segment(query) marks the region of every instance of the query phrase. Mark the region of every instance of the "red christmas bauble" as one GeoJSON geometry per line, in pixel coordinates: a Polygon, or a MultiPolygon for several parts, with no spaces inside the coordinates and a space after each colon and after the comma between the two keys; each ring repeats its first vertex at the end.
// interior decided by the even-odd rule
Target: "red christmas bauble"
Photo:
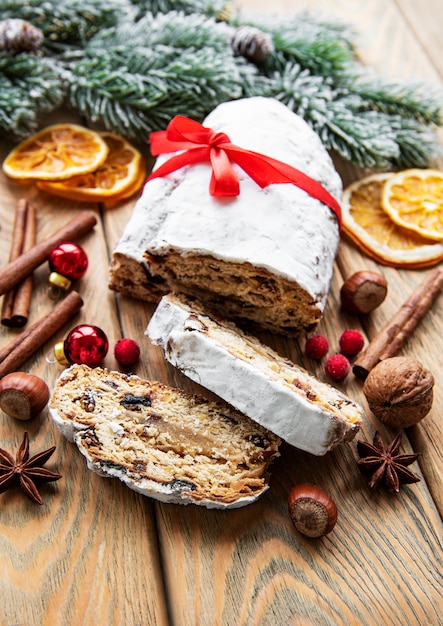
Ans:
{"type": "Polygon", "coordinates": [[[103,361],[108,351],[109,344],[106,334],[99,327],[91,325],[84,324],[77,326],[70,331],[63,344],[64,354],[67,360],[71,363],[84,364],[92,367],[97,365],[103,361]]]}
{"type": "Polygon", "coordinates": [[[85,273],[88,266],[88,258],[84,250],[76,244],[71,242],[64,242],[58,246],[51,252],[48,260],[51,270],[71,280],[79,280],[85,273]]]}

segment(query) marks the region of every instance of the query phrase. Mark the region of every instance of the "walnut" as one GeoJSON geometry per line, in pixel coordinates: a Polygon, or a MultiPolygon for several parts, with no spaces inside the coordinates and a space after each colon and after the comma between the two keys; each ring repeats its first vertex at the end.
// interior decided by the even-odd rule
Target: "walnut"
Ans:
{"type": "Polygon", "coordinates": [[[369,407],[376,417],[389,426],[396,428],[404,428],[416,424],[428,414],[432,406],[434,379],[433,374],[428,370],[415,358],[399,356],[384,359],[371,370],[365,381],[363,388],[369,407]]]}

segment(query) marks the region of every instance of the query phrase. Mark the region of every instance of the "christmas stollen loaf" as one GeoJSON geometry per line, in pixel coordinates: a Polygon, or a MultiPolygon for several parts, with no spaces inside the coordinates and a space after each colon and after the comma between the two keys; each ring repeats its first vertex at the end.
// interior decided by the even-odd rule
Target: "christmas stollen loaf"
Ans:
{"type": "Polygon", "coordinates": [[[192,503],[212,508],[235,508],[251,504],[268,489],[268,466],[279,453],[279,438],[223,402],[212,402],[156,382],[151,382],[135,376],[82,365],[73,365],[62,373],[51,396],[48,409],[54,421],[65,436],[75,443],[86,459],[89,469],[103,477],[117,477],[133,490],[163,502],[186,504],[192,503]]]}
{"type": "MultiPolygon", "coordinates": [[[[153,179],[147,182],[112,256],[109,288],[147,301],[158,301],[161,296],[171,291],[184,293],[196,297],[228,319],[247,322],[255,327],[285,334],[311,331],[321,318],[327,297],[339,238],[339,227],[336,214],[324,203],[294,184],[272,184],[262,188],[236,164],[232,166],[240,182],[240,195],[231,198],[210,196],[211,165],[205,162],[182,167],[167,176],[153,179]]],[[[295,168],[321,185],[335,202],[341,198],[342,184],[331,160],[319,137],[306,123],[283,104],[272,98],[254,97],[220,104],[204,121],[204,126],[227,134],[232,144],[276,159],[295,168]]],[[[158,157],[153,172],[170,158],[169,154],[158,157]]]]}
{"type": "Polygon", "coordinates": [[[242,331],[233,324],[208,314],[198,303],[183,296],[168,294],[162,298],[149,322],[146,333],[154,344],[160,345],[164,350],[167,360],[196,382],[210,390],[245,414],[295,447],[316,455],[322,455],[342,443],[351,440],[360,428],[363,412],[360,406],[333,386],[323,382],[261,343],[257,338],[242,331]]]}

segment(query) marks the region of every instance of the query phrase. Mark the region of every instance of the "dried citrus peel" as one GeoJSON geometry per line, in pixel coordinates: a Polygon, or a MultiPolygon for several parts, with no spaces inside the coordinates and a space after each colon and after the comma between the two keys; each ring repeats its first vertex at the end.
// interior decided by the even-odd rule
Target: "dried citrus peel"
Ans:
{"type": "Polygon", "coordinates": [[[66,198],[83,202],[111,202],[128,197],[137,191],[141,186],[146,176],[146,167],[141,153],[121,136],[107,132],[101,132],[100,135],[107,145],[109,150],[107,158],[96,170],[59,182],[41,181],[37,182],[39,188],[47,192],[66,198]]]}
{"type": "Polygon", "coordinates": [[[400,226],[414,231],[423,237],[436,241],[443,241],[443,172],[431,169],[409,169],[397,173],[388,179],[384,185],[381,200],[383,208],[393,221],[400,226]]]}
{"type": "Polygon", "coordinates": [[[65,123],[51,126],[44,129],[18,145],[9,153],[3,163],[3,172],[11,178],[22,180],[36,179],[41,180],[63,180],[79,174],[84,174],[96,169],[105,161],[109,150],[107,144],[98,133],[78,125],[65,123]]]}
{"type": "Polygon", "coordinates": [[[386,182],[392,178],[393,173],[381,173],[369,176],[359,180],[350,185],[344,190],[342,202],[343,232],[366,254],[382,264],[408,269],[417,269],[431,266],[443,260],[443,244],[427,239],[410,229],[406,229],[396,224],[384,210],[381,203],[383,188],[386,182]]]}

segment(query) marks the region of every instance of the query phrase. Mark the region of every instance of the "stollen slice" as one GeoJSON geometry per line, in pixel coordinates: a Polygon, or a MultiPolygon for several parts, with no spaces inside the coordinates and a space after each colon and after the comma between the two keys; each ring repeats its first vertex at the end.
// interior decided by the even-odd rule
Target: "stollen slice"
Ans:
{"type": "Polygon", "coordinates": [[[62,433],[77,446],[86,459],[89,469],[101,476],[118,478],[135,491],[163,502],[202,505],[208,508],[238,508],[256,501],[268,488],[268,466],[278,456],[279,438],[223,402],[214,402],[156,382],[147,381],[135,376],[82,365],[72,365],[59,377],[49,403],[50,414],[62,433]]]}
{"type": "Polygon", "coordinates": [[[363,413],[362,408],[338,389],[319,380],[304,369],[284,358],[251,335],[242,331],[232,323],[218,318],[204,309],[198,302],[184,296],[169,294],[162,298],[149,322],[146,333],[154,344],[160,345],[164,351],[166,359],[193,380],[216,394],[245,414],[295,447],[316,455],[322,455],[340,444],[353,438],[359,429],[363,413]]]}

